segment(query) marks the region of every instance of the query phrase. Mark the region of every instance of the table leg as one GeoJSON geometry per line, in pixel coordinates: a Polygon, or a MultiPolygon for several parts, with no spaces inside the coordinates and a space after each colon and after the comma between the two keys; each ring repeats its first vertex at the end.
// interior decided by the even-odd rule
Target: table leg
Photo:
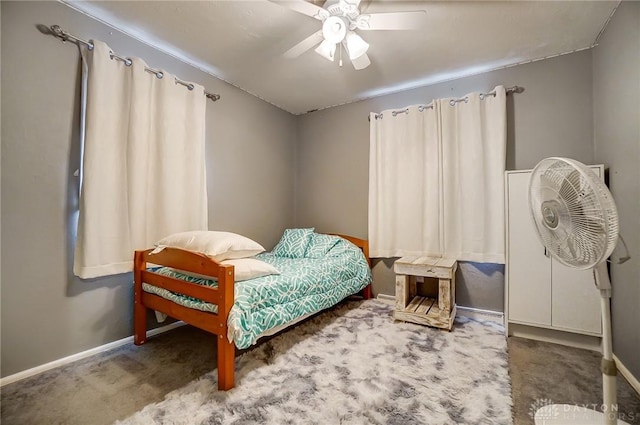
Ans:
{"type": "Polygon", "coordinates": [[[410,299],[409,282],[409,276],[405,275],[396,275],[396,281],[395,290],[396,294],[395,307],[396,310],[404,310],[408,304],[410,299]]]}
{"type": "Polygon", "coordinates": [[[439,279],[439,283],[438,302],[440,317],[443,318],[449,318],[451,311],[451,280],[447,279],[439,279]]]}

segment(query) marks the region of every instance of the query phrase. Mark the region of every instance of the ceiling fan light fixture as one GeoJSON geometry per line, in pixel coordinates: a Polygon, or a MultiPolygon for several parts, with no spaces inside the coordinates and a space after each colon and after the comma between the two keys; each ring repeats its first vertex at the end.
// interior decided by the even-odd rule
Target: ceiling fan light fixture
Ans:
{"type": "Polygon", "coordinates": [[[359,35],[354,32],[349,32],[346,38],[346,46],[351,60],[357,59],[366,53],[370,45],[362,39],[359,35]]]}
{"type": "Polygon", "coordinates": [[[325,40],[331,43],[336,44],[342,42],[345,38],[347,34],[347,25],[345,21],[341,18],[337,16],[330,16],[324,21],[322,29],[323,36],[325,40]]]}
{"type": "Polygon", "coordinates": [[[361,70],[368,67],[371,63],[369,58],[368,55],[364,54],[359,57],[355,59],[352,60],[352,63],[356,71],[357,70],[361,70]]]}
{"type": "Polygon", "coordinates": [[[327,40],[323,40],[321,44],[314,51],[328,60],[333,62],[334,60],[336,48],[336,44],[332,43],[327,40]]]}

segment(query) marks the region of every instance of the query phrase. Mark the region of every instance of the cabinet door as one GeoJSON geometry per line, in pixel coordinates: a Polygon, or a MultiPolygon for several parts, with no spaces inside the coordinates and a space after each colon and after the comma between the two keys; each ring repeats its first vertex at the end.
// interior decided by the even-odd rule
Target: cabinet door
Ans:
{"type": "MultiPolygon", "coordinates": [[[[552,263],[552,326],[568,330],[591,333],[601,335],[601,324],[600,295],[595,285],[595,279],[592,270],[577,270],[564,265],[554,259],[552,263]]],[[[590,169],[603,179],[602,166],[589,166],[590,169]]]]}
{"type": "Polygon", "coordinates": [[[554,259],[552,263],[552,326],[555,327],[578,332],[586,332],[601,335],[601,328],[600,295],[595,285],[595,281],[592,270],[577,270],[564,265],[554,259]]]}
{"type": "Polygon", "coordinates": [[[528,195],[529,172],[514,172],[507,175],[508,195],[507,206],[508,226],[507,230],[508,242],[508,320],[532,324],[550,326],[552,317],[551,306],[551,274],[550,259],[545,254],[545,250],[536,233],[532,219],[529,212],[528,195]]]}

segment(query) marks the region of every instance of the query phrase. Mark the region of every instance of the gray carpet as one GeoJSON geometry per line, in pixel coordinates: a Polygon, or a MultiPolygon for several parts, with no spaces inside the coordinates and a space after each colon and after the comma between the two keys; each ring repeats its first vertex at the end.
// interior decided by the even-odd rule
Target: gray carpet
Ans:
{"type": "Polygon", "coordinates": [[[184,326],[149,340],[144,346],[137,347],[132,344],[61,367],[5,386],[0,390],[1,424],[32,425],[93,425],[110,424],[135,412],[150,403],[160,401],[167,392],[188,384],[192,380],[215,368],[215,338],[204,332],[188,326],[184,326]]]}
{"type": "Polygon", "coordinates": [[[125,425],[161,424],[166,425],[244,424],[292,425],[319,424],[506,424],[511,424],[511,396],[504,329],[497,323],[458,317],[452,333],[413,324],[392,321],[392,305],[375,300],[344,304],[276,337],[236,360],[236,388],[226,392],[217,391],[217,374],[213,372],[166,396],[163,402],[149,406],[121,423],[125,425]]]}
{"type": "MultiPolygon", "coordinates": [[[[105,425],[130,416],[149,404],[162,401],[165,395],[184,386],[215,368],[215,337],[187,325],[149,340],[143,347],[128,345],[3,387],[0,391],[2,424],[31,425],[65,424],[70,425],[105,425]]],[[[598,353],[513,337],[509,339],[509,372],[512,379],[513,415],[515,425],[534,424],[528,413],[532,402],[538,398],[548,398],[556,402],[565,402],[564,394],[574,393],[576,402],[585,403],[590,400],[598,404],[601,396],[598,353]],[[570,369],[587,373],[577,373],[566,370],[569,363],[570,369]]],[[[618,394],[621,412],[640,412],[640,399],[623,379],[619,379],[618,394]]],[[[636,413],[636,420],[627,422],[640,425],[640,413],[636,413]]]]}
{"type": "MultiPolygon", "coordinates": [[[[597,407],[599,411],[602,403],[602,389],[600,369],[601,353],[521,338],[510,337],[508,342],[509,356],[509,372],[512,379],[514,406],[514,419],[516,424],[532,424],[531,413],[533,404],[538,400],[544,400],[550,403],[574,404],[590,408],[597,407]]],[[[621,375],[617,375],[617,393],[620,417],[631,424],[640,424],[640,398],[621,375]]]]}

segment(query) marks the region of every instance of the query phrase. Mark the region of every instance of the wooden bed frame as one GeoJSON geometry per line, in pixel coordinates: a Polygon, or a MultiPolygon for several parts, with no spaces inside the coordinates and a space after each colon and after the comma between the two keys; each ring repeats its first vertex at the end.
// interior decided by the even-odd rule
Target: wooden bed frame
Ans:
{"type": "MultiPolygon", "coordinates": [[[[146,342],[146,331],[147,309],[152,309],[214,334],[218,336],[217,346],[218,389],[226,391],[234,387],[234,369],[235,345],[227,339],[227,319],[234,301],[234,267],[230,265],[223,265],[202,254],[174,248],[167,248],[150,256],[152,249],[141,251],[135,251],[134,260],[134,343],[139,346],[146,342]],[[180,294],[187,295],[218,306],[218,313],[206,312],[182,306],[159,296],[143,291],[142,286],[143,282],[180,294]],[[147,263],[169,267],[218,278],[218,287],[209,287],[169,277],[147,270],[147,263]]],[[[335,234],[351,242],[361,248],[371,268],[371,262],[369,256],[368,241],[350,236],[335,234]]],[[[371,298],[371,282],[360,292],[366,300],[371,298]]]]}

